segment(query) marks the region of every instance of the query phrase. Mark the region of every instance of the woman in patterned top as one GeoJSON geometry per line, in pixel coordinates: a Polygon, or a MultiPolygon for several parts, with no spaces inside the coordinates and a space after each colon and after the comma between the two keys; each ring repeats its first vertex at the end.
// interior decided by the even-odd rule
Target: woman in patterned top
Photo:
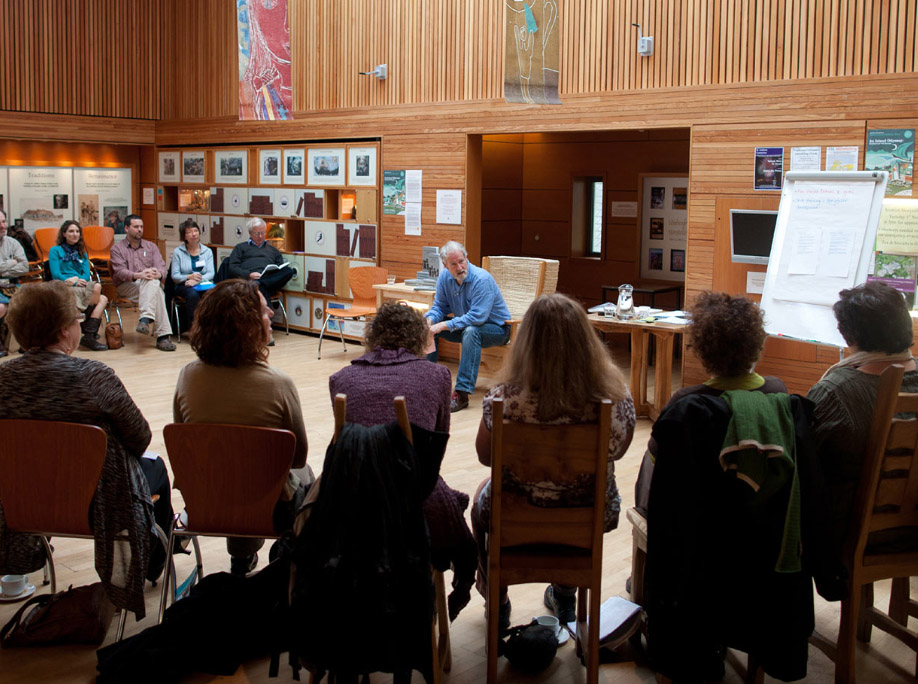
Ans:
{"type": "MultiPolygon", "coordinates": [[[[153,580],[166,560],[160,552],[157,569],[150,563],[154,518],[164,524],[171,522],[172,513],[169,482],[163,459],[142,458],[152,437],[149,425],[113,370],[101,362],[70,356],[80,343],[84,314],[78,310],[70,287],[60,280],[24,286],[10,302],[9,327],[26,352],[23,356],[0,365],[0,414],[3,418],[75,422],[101,427],[107,435],[106,457],[93,501],[92,520],[95,543],[95,568],[113,605],[135,612],[140,620],[144,615],[144,579],[148,572],[153,580]],[[151,491],[160,495],[154,507],[151,491]]],[[[8,554],[22,541],[20,535],[7,532],[0,517],[0,571],[17,560],[8,554]]]]}
{"type": "MultiPolygon", "coordinates": [[[[511,348],[509,359],[498,377],[498,383],[484,396],[482,418],[476,442],[479,462],[490,467],[491,451],[492,403],[495,397],[504,399],[504,417],[512,421],[549,424],[592,422],[598,420],[596,403],[605,397],[613,402],[608,454],[608,476],[604,528],[607,533],[617,527],[621,502],[614,476],[614,461],[622,457],[630,444],[636,420],[634,405],[623,376],[592,328],[581,305],[560,293],[540,296],[528,309],[511,348]]],[[[533,504],[560,507],[592,499],[592,491],[544,483],[517,483],[533,504]]],[[[473,531],[480,544],[478,590],[486,597],[486,550],[484,539],[489,528],[490,508],[490,480],[486,480],[475,495],[472,515],[473,531]]],[[[562,622],[574,622],[575,588],[551,584],[545,591],[545,605],[555,611],[562,622]]],[[[504,592],[499,613],[501,630],[509,626],[510,603],[504,592]]]]}

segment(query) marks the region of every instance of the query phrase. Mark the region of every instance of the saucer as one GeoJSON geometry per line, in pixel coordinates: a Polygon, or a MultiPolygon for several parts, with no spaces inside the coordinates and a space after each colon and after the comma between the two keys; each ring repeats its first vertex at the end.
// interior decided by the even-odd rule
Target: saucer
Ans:
{"type": "Polygon", "coordinates": [[[30,597],[37,590],[34,584],[26,584],[25,589],[20,593],[16,595],[10,596],[0,593],[0,603],[16,602],[30,597]]]}
{"type": "MultiPolygon", "coordinates": [[[[561,646],[569,640],[571,635],[569,631],[565,629],[563,625],[559,625],[559,631],[557,635],[558,645],[561,646]]],[[[576,621],[567,623],[571,630],[576,630],[576,621]]],[[[538,619],[534,617],[533,620],[538,619]]],[[[538,616],[541,617],[546,617],[544,616],[538,616]]]]}

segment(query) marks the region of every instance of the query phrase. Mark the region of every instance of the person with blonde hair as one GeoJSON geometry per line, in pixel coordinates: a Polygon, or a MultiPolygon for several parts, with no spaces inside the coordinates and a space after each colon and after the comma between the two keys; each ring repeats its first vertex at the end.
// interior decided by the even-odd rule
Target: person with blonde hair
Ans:
{"type": "MultiPolygon", "coordinates": [[[[475,447],[482,465],[491,466],[492,401],[496,398],[504,399],[504,418],[513,421],[548,424],[570,424],[598,421],[597,402],[607,398],[613,402],[608,454],[608,475],[604,527],[605,532],[617,528],[621,502],[614,475],[614,461],[620,459],[630,445],[636,420],[635,407],[624,378],[590,324],[582,306],[564,294],[541,295],[533,303],[524,316],[507,362],[498,376],[497,383],[484,397],[482,416],[475,447]]],[[[519,483],[523,493],[536,505],[561,507],[592,502],[593,488],[540,483],[519,483]]],[[[488,478],[479,488],[474,498],[472,517],[473,532],[479,543],[478,590],[486,597],[487,549],[483,543],[489,527],[490,509],[490,482],[488,478]]],[[[575,588],[552,584],[545,591],[545,604],[565,623],[574,621],[575,588]]],[[[500,627],[504,631],[509,625],[510,601],[504,592],[498,614],[500,627]]]]}

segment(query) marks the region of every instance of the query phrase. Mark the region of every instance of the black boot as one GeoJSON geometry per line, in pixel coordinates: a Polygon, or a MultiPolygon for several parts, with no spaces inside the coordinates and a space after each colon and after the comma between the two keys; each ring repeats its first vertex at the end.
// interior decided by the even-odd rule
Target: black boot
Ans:
{"type": "Polygon", "coordinates": [[[7,356],[8,352],[6,346],[10,337],[9,330],[6,324],[5,317],[0,318],[0,358],[7,356]]]}
{"type": "Polygon", "coordinates": [[[90,350],[95,351],[103,351],[108,349],[107,345],[99,340],[98,330],[102,319],[92,318],[87,318],[81,325],[83,333],[80,344],[90,350]]]}

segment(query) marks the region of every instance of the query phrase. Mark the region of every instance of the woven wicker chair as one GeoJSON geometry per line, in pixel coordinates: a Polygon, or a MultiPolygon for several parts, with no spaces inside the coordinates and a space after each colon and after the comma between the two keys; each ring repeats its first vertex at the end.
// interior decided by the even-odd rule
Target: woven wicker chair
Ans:
{"type": "Polygon", "coordinates": [[[531,303],[542,294],[550,294],[556,292],[559,269],[559,261],[555,260],[526,257],[498,256],[487,256],[482,258],[482,267],[490,273],[495,280],[511,313],[511,343],[515,335],[517,327],[531,303]]]}

